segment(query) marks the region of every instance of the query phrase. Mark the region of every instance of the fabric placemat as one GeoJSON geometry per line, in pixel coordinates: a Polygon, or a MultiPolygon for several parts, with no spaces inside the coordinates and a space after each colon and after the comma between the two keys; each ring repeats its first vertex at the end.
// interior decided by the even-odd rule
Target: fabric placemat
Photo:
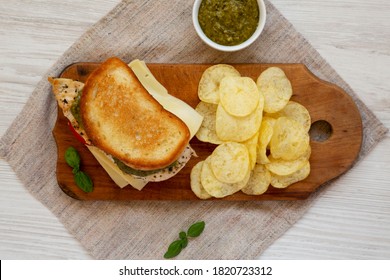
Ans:
{"type": "Polygon", "coordinates": [[[364,138],[359,160],[363,158],[384,136],[387,130],[334,70],[279,12],[270,2],[266,0],[267,22],[263,33],[257,42],[245,50],[233,53],[221,53],[206,46],[197,36],[193,28],[191,19],[192,1],[167,0],[123,1],[79,38],[51,68],[39,83],[21,112],[2,138],[0,144],[0,156],[9,163],[30,193],[57,216],[64,226],[86,249],[94,259],[162,259],[168,245],[177,238],[178,232],[186,229],[195,221],[202,220],[206,221],[206,229],[201,237],[193,240],[176,259],[254,259],[298,220],[326,188],[322,188],[305,201],[260,201],[256,202],[192,201],[131,201],[127,202],[103,201],[78,201],[67,196],[58,187],[56,179],[56,146],[52,133],[57,114],[57,105],[51,93],[51,88],[47,80],[47,76],[58,76],[64,68],[74,62],[87,61],[95,62],[102,61],[111,56],[117,56],[128,62],[136,58],[153,63],[303,63],[318,77],[341,87],[353,97],[361,113],[364,129],[364,138]]]}

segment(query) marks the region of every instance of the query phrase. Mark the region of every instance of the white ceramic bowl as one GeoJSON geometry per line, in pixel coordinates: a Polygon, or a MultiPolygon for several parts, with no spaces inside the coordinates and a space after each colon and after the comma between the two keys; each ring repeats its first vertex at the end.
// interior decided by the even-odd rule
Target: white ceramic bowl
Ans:
{"type": "Polygon", "coordinates": [[[266,19],[266,8],[263,0],[257,0],[260,14],[259,18],[259,22],[257,28],[250,38],[243,42],[237,45],[231,46],[227,46],[216,43],[207,37],[202,30],[199,23],[198,18],[198,13],[200,5],[203,0],[195,0],[193,5],[192,16],[193,24],[196,31],[199,36],[206,44],[215,49],[222,51],[228,52],[232,52],[244,49],[250,45],[259,37],[263,30],[265,25],[266,19]]]}

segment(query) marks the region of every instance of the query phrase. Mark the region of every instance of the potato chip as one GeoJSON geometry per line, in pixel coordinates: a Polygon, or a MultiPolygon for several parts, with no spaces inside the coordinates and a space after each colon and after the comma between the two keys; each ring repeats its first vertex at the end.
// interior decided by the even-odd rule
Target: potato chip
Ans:
{"type": "Polygon", "coordinates": [[[290,82],[283,70],[277,67],[270,67],[261,73],[258,78],[256,82],[259,90],[264,96],[264,111],[268,113],[274,113],[284,108],[290,99],[292,95],[292,87],[290,82]]]}
{"type": "Polygon", "coordinates": [[[218,145],[209,157],[195,165],[191,172],[191,189],[198,198],[207,199],[211,197],[222,198],[240,191],[249,195],[263,195],[271,185],[276,188],[284,188],[299,181],[304,180],[310,173],[310,164],[309,159],[311,154],[310,139],[308,132],[311,125],[311,118],[307,109],[296,101],[290,101],[292,94],[292,85],[283,70],[277,67],[271,67],[262,72],[259,76],[256,83],[250,78],[241,76],[233,66],[222,64],[209,67],[204,73],[199,84],[198,94],[201,101],[196,108],[197,112],[203,116],[203,122],[196,135],[200,141],[212,143],[218,145]]]}
{"type": "Polygon", "coordinates": [[[309,145],[309,135],[301,124],[291,119],[285,117],[281,117],[277,119],[273,128],[273,134],[271,138],[270,145],[270,151],[271,155],[275,158],[280,158],[286,160],[293,160],[298,158],[302,156],[306,152],[309,145]]]}
{"type": "Polygon", "coordinates": [[[270,162],[267,164],[265,164],[265,166],[268,170],[274,174],[284,176],[289,175],[293,173],[304,166],[309,159],[311,154],[311,149],[310,144],[307,148],[307,149],[303,155],[297,159],[293,160],[289,160],[277,159],[273,158],[272,155],[269,158],[270,162]]]}
{"type": "Polygon", "coordinates": [[[217,146],[213,152],[210,157],[210,164],[213,172],[216,178],[220,181],[226,183],[236,183],[243,180],[249,170],[250,163],[248,150],[244,144],[233,142],[227,142],[217,146]]]}
{"type": "Polygon", "coordinates": [[[208,157],[204,162],[202,167],[201,174],[201,183],[207,193],[217,198],[221,198],[235,193],[242,189],[247,183],[250,177],[250,172],[248,171],[245,175],[244,179],[238,182],[229,184],[230,183],[225,183],[218,180],[215,176],[210,164],[211,157],[208,157]]]}
{"type": "Polygon", "coordinates": [[[219,88],[222,78],[229,76],[234,76],[238,77],[241,76],[240,74],[233,66],[225,64],[218,64],[210,67],[205,70],[200,80],[198,88],[198,95],[199,99],[205,102],[216,104],[220,103],[219,102],[219,88]]]}
{"type": "Polygon", "coordinates": [[[247,116],[255,110],[258,104],[260,97],[258,89],[256,84],[251,78],[247,77],[224,77],[221,81],[219,89],[220,97],[220,101],[225,110],[231,115],[241,117],[247,116]]]}
{"type": "Polygon", "coordinates": [[[310,115],[308,111],[304,106],[297,102],[291,101],[289,101],[285,107],[281,110],[275,113],[267,115],[276,119],[283,116],[283,117],[287,117],[301,123],[306,131],[310,131],[309,130],[311,126],[311,119],[310,115]]]}
{"type": "Polygon", "coordinates": [[[247,184],[244,188],[241,189],[242,192],[249,195],[260,195],[266,192],[267,191],[271,181],[271,175],[269,171],[261,164],[256,164],[252,172],[251,171],[251,176],[247,184]]]}
{"type": "Polygon", "coordinates": [[[243,144],[247,147],[249,154],[250,165],[250,169],[251,171],[254,167],[256,163],[257,155],[257,145],[259,136],[259,132],[258,132],[253,136],[244,142],[240,142],[243,144]]]}
{"type": "Polygon", "coordinates": [[[231,115],[227,113],[221,104],[218,105],[216,116],[216,131],[218,138],[224,141],[231,141],[242,142],[247,140],[253,136],[259,129],[261,124],[263,112],[263,99],[261,95],[257,108],[249,116],[241,117],[236,117],[231,115]]]}
{"type": "Polygon", "coordinates": [[[213,197],[208,193],[207,193],[201,183],[201,171],[203,164],[204,161],[199,161],[192,169],[190,175],[190,182],[191,188],[194,193],[198,198],[203,199],[207,199],[213,197]]]}
{"type": "Polygon", "coordinates": [[[295,160],[291,160],[289,161],[281,159],[274,159],[271,155],[270,158],[270,163],[266,164],[265,166],[268,170],[274,174],[283,176],[292,174],[293,173],[301,168],[307,161],[306,157],[301,157],[295,160]]]}
{"type": "Polygon", "coordinates": [[[199,114],[203,116],[203,120],[199,129],[196,134],[196,136],[200,141],[207,142],[215,144],[220,144],[224,142],[220,139],[219,139],[216,133],[216,114],[217,106],[216,104],[208,103],[201,101],[196,107],[195,109],[199,114]]]}
{"type": "Polygon", "coordinates": [[[307,178],[310,173],[310,162],[306,161],[305,165],[301,168],[295,172],[291,174],[286,176],[282,176],[271,173],[271,185],[276,188],[285,188],[295,183],[303,180],[307,178]]]}
{"type": "Polygon", "coordinates": [[[257,149],[257,155],[256,162],[260,164],[265,164],[270,162],[267,155],[267,148],[273,134],[273,127],[276,121],[277,120],[270,117],[268,117],[264,116],[260,127],[259,134],[257,149]]]}

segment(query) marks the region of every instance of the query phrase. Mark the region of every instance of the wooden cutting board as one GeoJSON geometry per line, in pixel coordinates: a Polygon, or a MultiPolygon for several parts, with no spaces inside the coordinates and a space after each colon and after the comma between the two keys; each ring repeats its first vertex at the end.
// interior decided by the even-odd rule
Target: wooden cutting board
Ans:
{"type": "MultiPolygon", "coordinates": [[[[309,177],[284,189],[277,189],[270,186],[265,194],[258,196],[249,196],[240,192],[218,200],[292,200],[305,199],[324,183],[339,176],[351,168],[359,153],[362,142],[362,124],[359,112],[352,98],[340,88],[317,78],[303,64],[235,64],[236,69],[244,76],[252,77],[255,81],[262,71],[271,66],[277,66],[283,69],[290,80],[293,88],[293,94],[292,99],[304,105],[310,113],[312,119],[311,140],[312,153],[310,158],[311,170],[309,177]]],[[[198,141],[195,136],[190,143],[199,157],[193,157],[180,173],[167,181],[147,184],[143,190],[139,191],[129,186],[122,189],[117,187],[87,148],[77,141],[67,125],[67,120],[59,108],[58,117],[53,132],[58,148],[57,173],[58,184],[64,192],[75,199],[86,200],[199,200],[190,189],[190,171],[195,164],[209,155],[216,146],[198,141]],[[85,193],[76,186],[73,179],[72,170],[66,163],[64,157],[65,150],[70,146],[74,146],[79,151],[81,158],[81,169],[90,175],[94,183],[94,191],[90,193],[85,193]]],[[[167,88],[169,93],[183,100],[193,107],[197,105],[199,101],[197,94],[198,83],[203,72],[210,65],[200,64],[148,64],[149,69],[160,83],[167,88]]],[[[77,63],[71,65],[64,70],[60,77],[78,80],[84,82],[88,76],[100,64],[94,63],[77,63]]]]}

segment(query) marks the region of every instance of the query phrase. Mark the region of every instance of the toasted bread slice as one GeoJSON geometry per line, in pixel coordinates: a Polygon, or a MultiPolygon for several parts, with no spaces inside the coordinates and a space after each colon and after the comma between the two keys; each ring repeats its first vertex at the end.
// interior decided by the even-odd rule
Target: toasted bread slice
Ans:
{"type": "Polygon", "coordinates": [[[167,111],[148,93],[128,66],[118,58],[110,58],[89,76],[85,84],[80,103],[80,108],[83,125],[87,134],[91,140],[92,144],[131,167],[138,170],[154,170],[164,168],[176,161],[187,145],[190,138],[190,132],[185,123],[173,114],[167,111]]]}

